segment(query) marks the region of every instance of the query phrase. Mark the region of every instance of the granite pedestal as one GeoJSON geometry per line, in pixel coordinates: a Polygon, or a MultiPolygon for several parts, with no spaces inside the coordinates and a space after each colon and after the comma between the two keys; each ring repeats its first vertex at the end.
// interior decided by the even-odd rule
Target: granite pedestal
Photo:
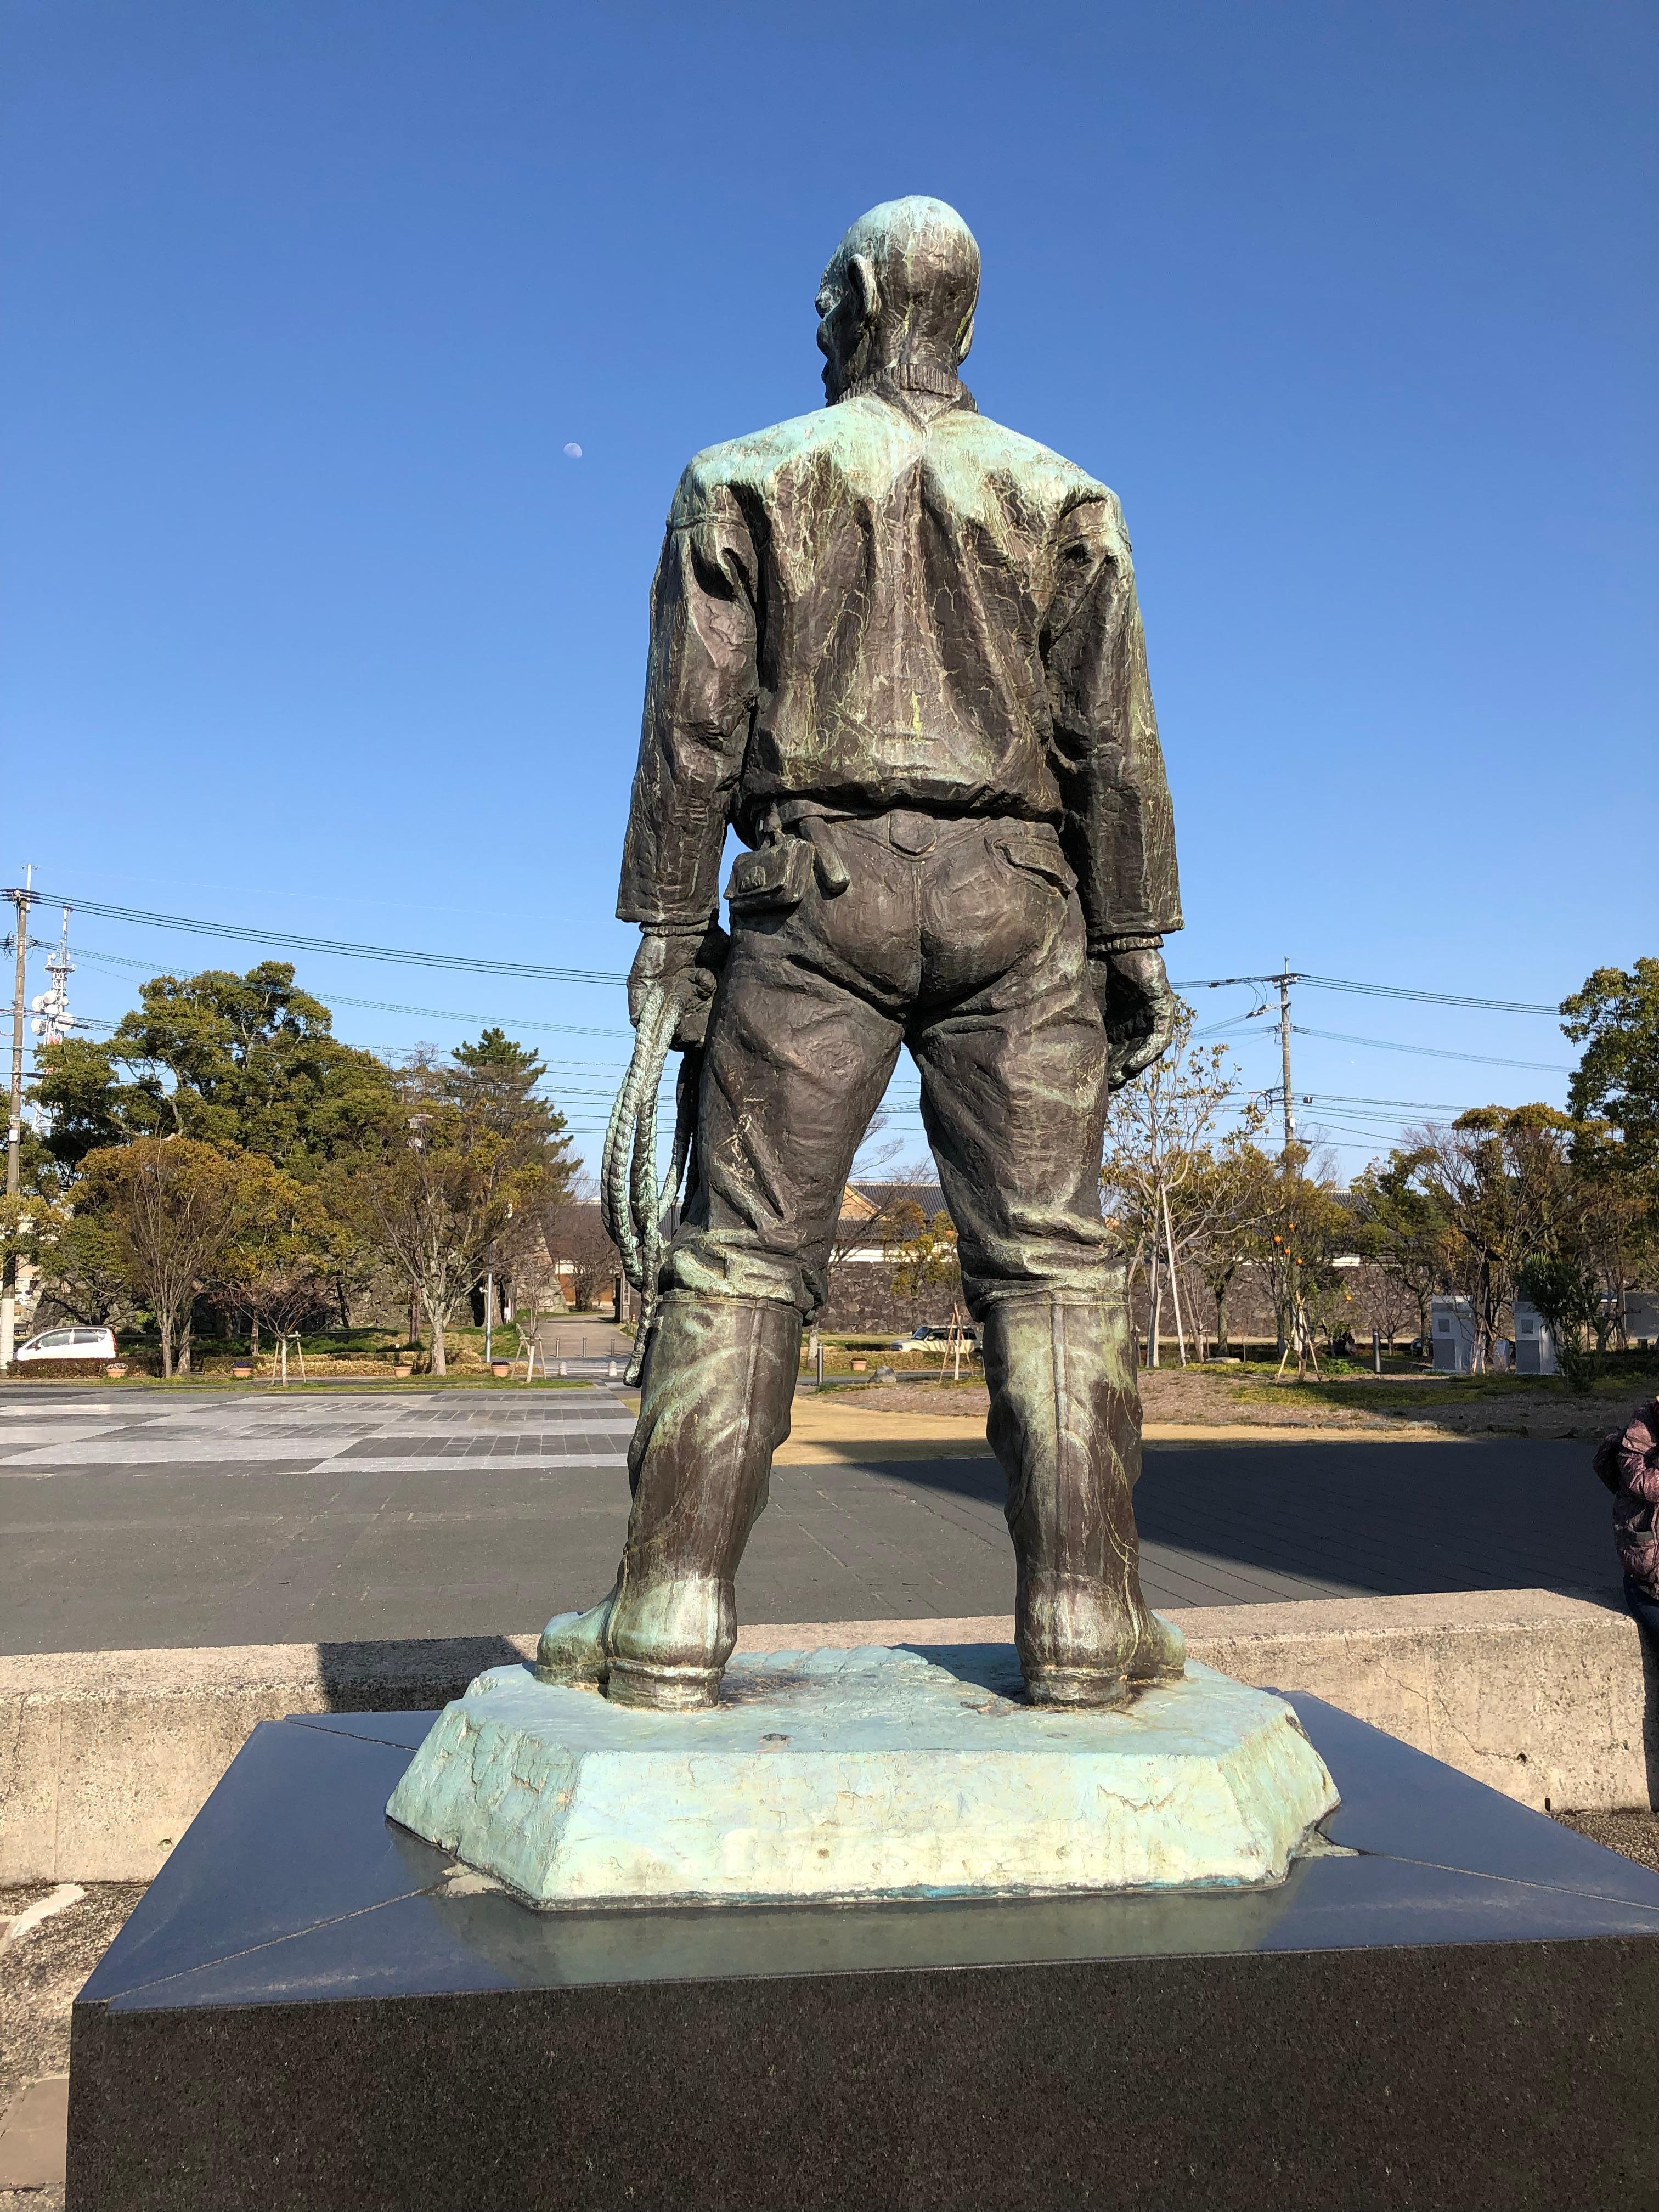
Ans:
{"type": "MultiPolygon", "coordinates": [[[[1322,1848],[1271,1889],[850,1905],[531,1910],[385,1820],[383,1808],[434,1717],[349,1714],[264,1724],[256,1731],[80,1996],[72,2031],[70,2212],[354,2207],[360,2212],[529,2212],[563,2206],[1184,2208],[1563,2208],[1653,2204],[1659,2171],[1659,1878],[1310,1698],[1291,1699],[1342,1795],[1322,1848]]],[[[966,1680],[991,1675],[1000,1655],[965,1650],[942,1657],[966,1680]]]]}

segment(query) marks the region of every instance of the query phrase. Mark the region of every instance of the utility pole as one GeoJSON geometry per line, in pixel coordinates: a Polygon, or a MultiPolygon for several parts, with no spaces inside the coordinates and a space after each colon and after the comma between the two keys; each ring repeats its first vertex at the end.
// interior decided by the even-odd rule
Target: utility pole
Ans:
{"type": "Polygon", "coordinates": [[[1280,1018],[1283,1147],[1288,1177],[1291,1152],[1295,1139],[1295,1121],[1291,1074],[1290,985],[1297,979],[1289,971],[1287,955],[1281,974],[1273,980],[1279,985],[1280,1018]]]}
{"type": "MultiPolygon", "coordinates": [[[[9,1240],[15,1233],[15,1212],[21,1186],[21,1135],[25,1027],[27,954],[29,945],[27,919],[32,902],[32,866],[27,870],[25,888],[7,890],[4,896],[16,909],[15,980],[6,1170],[7,1232],[9,1240]]],[[[9,1372],[15,1363],[18,1261],[15,1244],[9,1242],[0,1277],[0,1372],[9,1372]]]]}
{"type": "Polygon", "coordinates": [[[1294,1186],[1296,1130],[1291,1071],[1290,987],[1298,978],[1290,969],[1286,954],[1280,973],[1270,980],[1279,987],[1283,1146],[1282,1160],[1285,1199],[1285,1251],[1288,1280],[1289,1327],[1279,1370],[1280,1376],[1294,1352],[1298,1382],[1304,1379],[1307,1364],[1311,1361],[1316,1378],[1319,1371],[1301,1285],[1301,1265],[1292,1211],[1294,1186]]]}

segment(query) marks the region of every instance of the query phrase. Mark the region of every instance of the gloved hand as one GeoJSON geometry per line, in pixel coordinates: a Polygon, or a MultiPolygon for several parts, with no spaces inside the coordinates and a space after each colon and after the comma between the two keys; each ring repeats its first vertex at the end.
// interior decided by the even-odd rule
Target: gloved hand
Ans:
{"type": "Polygon", "coordinates": [[[688,977],[691,987],[672,1040],[672,1048],[682,1051],[699,1048],[704,1043],[710,1005],[730,951],[730,937],[713,919],[703,929],[642,927],[641,945],[629,974],[628,992],[630,1022],[638,1024],[648,989],[654,984],[671,986],[688,977]]]}
{"type": "Polygon", "coordinates": [[[1106,948],[1090,953],[1090,968],[1108,1037],[1109,1088],[1116,1091],[1164,1054],[1173,1038],[1179,1001],[1168,979],[1161,951],[1146,947],[1115,951],[1106,948]]]}

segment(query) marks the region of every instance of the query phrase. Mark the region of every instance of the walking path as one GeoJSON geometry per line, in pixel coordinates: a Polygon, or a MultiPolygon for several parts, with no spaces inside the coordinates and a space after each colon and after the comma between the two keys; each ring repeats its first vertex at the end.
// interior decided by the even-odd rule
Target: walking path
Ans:
{"type": "MultiPolygon", "coordinates": [[[[544,1390],[171,1394],[13,1386],[0,1395],[0,1647],[5,1653],[436,1636],[523,1630],[608,1588],[626,1522],[630,1396],[605,1387],[544,1390]]],[[[1256,1430],[1150,1437],[1137,1504],[1148,1596],[1172,1606],[1499,1587],[1611,1588],[1614,1581],[1605,1499],[1577,1445],[1494,1440],[1455,1442],[1256,1430]]],[[[803,1394],[738,1584],[745,1622],[1006,1614],[1013,1601],[1002,1477],[974,1421],[820,1404],[803,1394]]]]}

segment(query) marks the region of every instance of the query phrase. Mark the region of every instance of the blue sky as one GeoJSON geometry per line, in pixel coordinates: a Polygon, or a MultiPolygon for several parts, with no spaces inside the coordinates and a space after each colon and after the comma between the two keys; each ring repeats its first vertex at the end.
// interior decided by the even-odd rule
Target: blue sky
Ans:
{"type": "MultiPolygon", "coordinates": [[[[348,939],[616,971],[633,936],[611,917],[641,690],[647,589],[673,482],[697,447],[818,404],[812,291],[838,234],[868,204],[909,191],[951,200],[981,239],[986,278],[969,379],[983,411],[1060,449],[1115,486],[1132,528],[1176,814],[1188,927],[1169,953],[1178,978],[1276,968],[1552,1003],[1595,967],[1653,951],[1656,17],[1638,5],[1436,4],[842,5],[832,10],[315,0],[9,0],[0,87],[0,604],[6,807],[0,873],[100,902],[348,939]]],[[[1298,1024],[1417,1050],[1297,1038],[1297,1090],[1435,1106],[1565,1095],[1562,1075],[1423,1055],[1455,1052],[1565,1067],[1572,1056],[1551,1021],[1304,992],[1298,1024]]],[[[464,1035],[460,1022],[341,1004],[351,997],[531,1024],[586,1143],[628,1048],[618,990],[451,975],[317,956],[298,963],[351,1039],[386,1049],[464,1035]]],[[[117,1017],[139,972],[247,963],[258,952],[82,916],[76,1011],[117,1017]]],[[[1328,1109],[1352,1170],[1414,1109],[1328,1109]]],[[[1247,1080],[1274,1079],[1266,1022],[1236,1032],[1247,1080]]],[[[1246,1011],[1237,991],[1200,994],[1206,1023],[1246,1011]]]]}

